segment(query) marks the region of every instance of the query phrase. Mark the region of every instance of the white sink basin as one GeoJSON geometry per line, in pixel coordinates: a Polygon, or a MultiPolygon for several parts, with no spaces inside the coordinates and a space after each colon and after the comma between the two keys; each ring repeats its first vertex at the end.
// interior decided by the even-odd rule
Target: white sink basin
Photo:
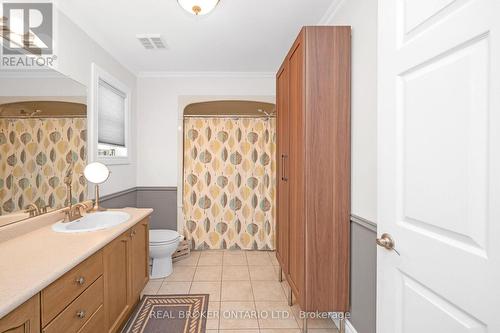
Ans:
{"type": "Polygon", "coordinates": [[[62,221],[57,223],[52,226],[52,229],[57,232],[66,233],[75,233],[88,232],[106,229],[113,227],[125,222],[130,218],[129,214],[125,212],[113,211],[105,211],[103,212],[97,212],[88,214],[77,220],[70,222],[65,223],[62,221]]]}

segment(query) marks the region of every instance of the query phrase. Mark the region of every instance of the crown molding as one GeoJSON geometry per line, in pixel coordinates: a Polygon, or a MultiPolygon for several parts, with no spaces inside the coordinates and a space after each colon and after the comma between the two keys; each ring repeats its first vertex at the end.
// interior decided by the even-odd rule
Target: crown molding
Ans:
{"type": "Polygon", "coordinates": [[[337,12],[340,7],[342,6],[345,1],[346,0],[334,0],[328,8],[324,15],[323,16],[318,23],[320,25],[326,25],[331,24],[331,21],[337,12]]]}
{"type": "Polygon", "coordinates": [[[144,71],[137,74],[138,78],[275,78],[275,72],[179,72],[157,71],[144,71]]]}

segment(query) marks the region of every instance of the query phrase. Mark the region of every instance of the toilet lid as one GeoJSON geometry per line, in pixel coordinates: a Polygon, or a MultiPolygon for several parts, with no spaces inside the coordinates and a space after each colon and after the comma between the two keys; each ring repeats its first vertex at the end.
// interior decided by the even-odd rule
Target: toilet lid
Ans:
{"type": "Polygon", "coordinates": [[[150,230],[149,233],[149,242],[154,244],[163,243],[167,243],[172,242],[176,240],[180,237],[179,233],[173,230],[150,230]]]}

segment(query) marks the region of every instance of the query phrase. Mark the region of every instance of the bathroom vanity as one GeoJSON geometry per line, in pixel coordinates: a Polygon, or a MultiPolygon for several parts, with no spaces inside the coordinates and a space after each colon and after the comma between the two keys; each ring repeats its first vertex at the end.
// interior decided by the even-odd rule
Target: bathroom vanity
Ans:
{"type": "Polygon", "coordinates": [[[126,222],[108,229],[83,233],[58,233],[52,230],[53,221],[57,221],[60,216],[44,216],[35,221],[28,220],[11,227],[18,229],[3,231],[16,236],[11,239],[0,239],[0,252],[3,258],[0,265],[0,333],[8,333],[62,333],[118,332],[124,325],[135,305],[139,301],[141,292],[149,279],[149,231],[149,216],[153,210],[128,208],[122,210],[131,216],[126,222]]]}

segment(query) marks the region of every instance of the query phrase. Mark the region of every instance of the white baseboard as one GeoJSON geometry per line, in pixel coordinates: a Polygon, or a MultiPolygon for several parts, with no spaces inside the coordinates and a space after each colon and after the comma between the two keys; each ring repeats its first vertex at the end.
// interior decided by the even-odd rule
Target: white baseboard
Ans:
{"type": "MultiPolygon", "coordinates": [[[[354,327],[349,320],[346,320],[346,333],[357,333],[356,329],[354,327]]],[[[340,324],[338,319],[332,318],[333,321],[337,328],[339,328],[339,324],[340,324]]]]}
{"type": "Polygon", "coordinates": [[[357,333],[356,329],[354,327],[350,321],[348,319],[346,322],[346,333],[357,333]]]}

